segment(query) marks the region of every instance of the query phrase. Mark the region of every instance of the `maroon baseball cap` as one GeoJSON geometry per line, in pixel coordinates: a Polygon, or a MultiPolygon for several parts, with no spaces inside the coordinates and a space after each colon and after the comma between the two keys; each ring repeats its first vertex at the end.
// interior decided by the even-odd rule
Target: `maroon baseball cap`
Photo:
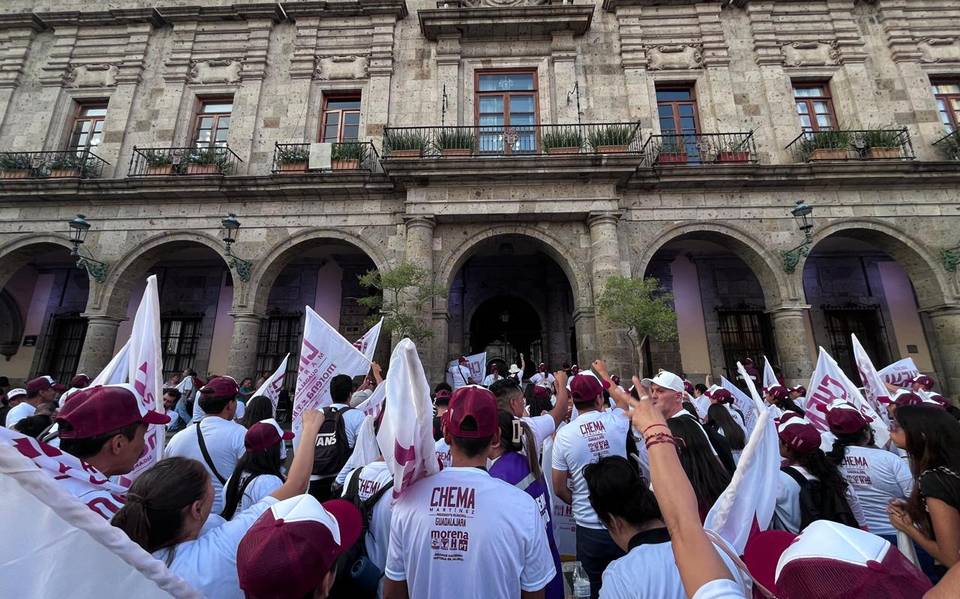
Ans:
{"type": "Polygon", "coordinates": [[[708,391],[707,394],[710,399],[718,403],[733,403],[733,397],[732,393],[728,390],[723,388],[719,388],[712,391],[708,391]]]}
{"type": "Polygon", "coordinates": [[[81,389],[87,387],[91,381],[90,377],[85,374],[78,374],[72,378],[69,387],[74,388],[81,389]]]}
{"type": "Polygon", "coordinates": [[[872,419],[865,416],[851,403],[841,400],[835,400],[826,407],[826,421],[831,431],[835,434],[851,434],[860,431],[870,423],[872,419]]]}
{"type": "Polygon", "coordinates": [[[789,397],[789,391],[784,387],[780,385],[773,385],[766,389],[765,390],[765,394],[769,395],[776,401],[781,401],[789,397]]]}
{"type": "Polygon", "coordinates": [[[542,385],[535,385],[532,392],[533,396],[538,399],[549,399],[550,395],[550,390],[546,387],[542,385]]]}
{"type": "Polygon", "coordinates": [[[40,376],[27,382],[26,387],[26,391],[29,393],[38,393],[49,389],[53,389],[58,392],[62,392],[66,390],[66,387],[58,383],[50,376],[40,376]]]}
{"type": "Polygon", "coordinates": [[[239,392],[239,387],[237,383],[232,377],[226,376],[219,376],[210,379],[199,391],[201,394],[210,395],[216,398],[234,398],[239,392]]]}
{"type": "Polygon", "coordinates": [[[924,390],[928,391],[932,389],[934,385],[934,381],[930,376],[919,374],[915,376],[910,380],[910,384],[917,384],[921,386],[924,390]]]}
{"type": "Polygon", "coordinates": [[[797,385],[789,389],[790,392],[795,392],[799,393],[803,396],[806,396],[807,392],[806,388],[802,385],[797,385]]]}
{"type": "Polygon", "coordinates": [[[284,431],[279,425],[275,419],[269,418],[253,424],[247,431],[245,435],[244,442],[245,448],[249,451],[253,452],[265,450],[273,447],[285,440],[290,440],[294,438],[294,433],[289,431],[284,431]]]}
{"type": "Polygon", "coordinates": [[[325,576],[334,566],[338,558],[358,542],[362,529],[362,517],[357,507],[345,500],[335,499],[322,504],[309,494],[304,494],[276,503],[260,517],[246,533],[237,548],[237,569],[240,587],[248,599],[276,599],[306,596],[320,586],[325,576]]]}
{"type": "Polygon", "coordinates": [[[805,454],[813,451],[820,447],[821,441],[821,435],[814,425],[804,418],[800,417],[794,417],[786,420],[782,420],[778,426],[778,433],[780,440],[796,453],[805,454]]]}
{"type": "Polygon", "coordinates": [[[894,395],[892,399],[894,404],[898,407],[909,405],[918,405],[923,403],[923,398],[919,395],[911,391],[904,389],[899,389],[894,395]]]}
{"type": "Polygon", "coordinates": [[[587,402],[593,400],[602,394],[603,390],[609,388],[609,383],[599,379],[591,373],[582,373],[574,376],[570,381],[569,387],[571,392],[572,399],[576,402],[587,402]]]}
{"type": "Polygon", "coordinates": [[[165,425],[170,422],[170,417],[155,411],[145,409],[129,385],[113,385],[103,386],[99,385],[76,392],[67,399],[55,420],[59,423],[69,425],[65,428],[61,426],[59,436],[65,439],[83,439],[94,438],[138,422],[149,424],[165,425]]]}
{"type": "Polygon", "coordinates": [[[753,578],[769,590],[775,589],[775,573],[778,561],[781,555],[798,536],[787,531],[775,530],[768,530],[751,535],[744,549],[743,560],[753,578]]]}
{"type": "Polygon", "coordinates": [[[482,387],[474,385],[458,388],[452,395],[446,415],[448,419],[446,423],[446,429],[453,437],[468,438],[483,438],[493,436],[499,427],[496,399],[492,392],[482,387]],[[462,427],[469,418],[474,422],[473,430],[466,430],[462,427]]]}
{"type": "Polygon", "coordinates": [[[445,389],[441,389],[435,393],[434,397],[435,401],[438,405],[447,405],[451,398],[451,392],[445,389]]]}
{"type": "Polygon", "coordinates": [[[693,395],[695,391],[695,387],[693,383],[688,380],[684,380],[683,383],[684,387],[684,391],[689,395],[693,395]]]}

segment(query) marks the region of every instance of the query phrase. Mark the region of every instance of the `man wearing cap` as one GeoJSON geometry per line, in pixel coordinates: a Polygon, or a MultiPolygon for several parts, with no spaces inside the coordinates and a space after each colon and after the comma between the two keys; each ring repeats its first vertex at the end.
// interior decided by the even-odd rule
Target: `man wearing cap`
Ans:
{"type": "Polygon", "coordinates": [[[504,378],[499,374],[499,366],[496,362],[490,365],[490,373],[483,380],[482,385],[489,388],[491,385],[500,380],[504,378]]]}
{"type": "MultiPolygon", "coordinates": [[[[130,473],[144,450],[147,427],[152,424],[166,425],[170,417],[145,408],[128,385],[108,385],[84,389],[68,398],[56,419],[59,429],[60,449],[85,462],[92,479],[104,481],[110,477],[130,473]]],[[[105,518],[109,518],[122,507],[123,500],[103,490],[84,485],[75,479],[65,478],[60,481],[71,493],[105,518]]]]}
{"type": "Polygon", "coordinates": [[[7,391],[5,398],[5,405],[0,410],[0,422],[6,427],[6,418],[10,411],[24,400],[25,400],[27,392],[22,388],[14,388],[7,391]]]}
{"type": "MultiPolygon", "coordinates": [[[[613,540],[590,503],[588,486],[582,472],[587,465],[598,462],[601,458],[613,455],[627,457],[627,438],[630,433],[630,422],[623,409],[603,410],[604,403],[603,390],[609,387],[609,382],[600,380],[589,371],[575,376],[570,381],[570,393],[578,414],[577,418],[560,428],[555,436],[552,457],[552,483],[555,494],[563,502],[571,505],[576,526],[576,546],[577,554],[590,580],[592,598],[598,596],[603,571],[610,562],[623,556],[623,552],[613,540]]],[[[600,369],[602,377],[607,378],[604,365],[595,362],[594,367],[600,369]]]]}
{"type": "Polygon", "coordinates": [[[246,429],[234,421],[236,410],[236,398],[239,388],[235,380],[226,376],[213,378],[199,390],[197,403],[206,414],[204,418],[174,435],[164,450],[164,457],[182,457],[196,460],[204,464],[210,474],[214,490],[213,513],[219,513],[223,507],[223,486],[234,470],[237,462],[245,452],[244,440],[246,429]]]}
{"type": "Polygon", "coordinates": [[[399,498],[394,506],[385,572],[384,595],[385,599],[473,596],[494,599],[514,599],[541,592],[554,577],[555,571],[539,507],[532,497],[521,490],[489,475],[485,467],[493,445],[499,442],[498,412],[494,395],[481,387],[469,386],[454,391],[447,416],[445,436],[451,447],[453,465],[419,481],[399,498]]]}
{"type": "Polygon", "coordinates": [[[64,386],[56,383],[51,376],[40,376],[27,382],[25,397],[17,404],[12,406],[6,417],[5,426],[10,429],[22,419],[34,415],[36,409],[41,403],[55,401],[58,394],[65,390],[64,386]]]}
{"type": "Polygon", "coordinates": [[[569,401],[566,386],[566,373],[560,370],[554,379],[559,381],[556,403],[549,413],[533,416],[529,416],[527,412],[523,394],[516,379],[511,377],[498,382],[490,388],[497,400],[499,409],[509,412],[515,417],[520,419],[531,429],[538,454],[541,452],[544,440],[554,433],[567,416],[569,401]]]}
{"type": "Polygon", "coordinates": [[[470,364],[465,356],[460,356],[455,363],[448,368],[449,379],[454,390],[461,388],[461,387],[475,383],[471,376],[470,364]]]}
{"type": "Polygon", "coordinates": [[[545,363],[540,363],[538,366],[538,370],[534,375],[530,377],[530,383],[534,385],[552,386],[555,380],[554,374],[550,373],[545,363]]]}

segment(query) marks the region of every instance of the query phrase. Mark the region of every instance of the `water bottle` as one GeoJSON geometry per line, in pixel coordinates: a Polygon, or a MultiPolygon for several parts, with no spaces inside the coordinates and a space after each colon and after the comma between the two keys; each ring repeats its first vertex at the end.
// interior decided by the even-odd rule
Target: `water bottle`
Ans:
{"type": "Polygon", "coordinates": [[[572,580],[573,592],[573,596],[578,599],[583,598],[590,598],[591,592],[590,581],[581,564],[577,564],[573,572],[572,580]]]}

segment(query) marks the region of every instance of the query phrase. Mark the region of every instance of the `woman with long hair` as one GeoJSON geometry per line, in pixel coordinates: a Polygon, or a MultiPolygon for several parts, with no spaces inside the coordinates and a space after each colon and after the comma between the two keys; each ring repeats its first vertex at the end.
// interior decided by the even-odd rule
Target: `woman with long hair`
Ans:
{"type": "Polygon", "coordinates": [[[267,396],[259,395],[251,398],[246,404],[245,413],[240,423],[248,429],[255,424],[274,417],[273,405],[271,401],[267,396]]]}
{"type": "Polygon", "coordinates": [[[889,511],[890,521],[895,528],[906,533],[916,544],[939,562],[939,567],[924,569],[935,583],[947,569],[960,561],[960,423],[941,408],[933,405],[921,404],[896,407],[890,426],[891,438],[897,447],[906,450],[914,479],[914,487],[907,501],[891,504],[889,511]]]}
{"type": "Polygon", "coordinates": [[[251,426],[245,436],[244,443],[246,451],[238,461],[233,472],[224,487],[224,508],[220,515],[227,520],[231,520],[237,511],[244,511],[283,485],[284,479],[281,469],[281,448],[284,441],[292,439],[294,435],[290,432],[283,431],[274,419],[270,418],[251,426]]]}
{"type": "Polygon", "coordinates": [[[677,440],[677,447],[681,463],[692,485],[697,498],[701,519],[705,518],[711,507],[730,482],[731,475],[714,452],[705,431],[701,427],[696,419],[684,417],[667,419],[672,436],[677,440]]]}
{"type": "Polygon", "coordinates": [[[720,434],[726,439],[730,446],[735,462],[738,462],[746,443],[746,436],[742,427],[736,422],[728,409],[723,405],[719,403],[712,403],[707,411],[707,417],[705,425],[720,434]]]}
{"type": "Polygon", "coordinates": [[[805,411],[790,398],[789,390],[780,385],[774,385],[765,390],[765,401],[779,410],[780,414],[791,412],[795,413],[801,417],[805,416],[805,411]]]}

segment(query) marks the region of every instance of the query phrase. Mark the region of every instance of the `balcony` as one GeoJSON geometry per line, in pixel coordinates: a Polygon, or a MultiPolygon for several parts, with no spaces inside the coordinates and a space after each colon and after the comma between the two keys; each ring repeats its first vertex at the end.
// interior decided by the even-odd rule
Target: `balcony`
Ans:
{"type": "Polygon", "coordinates": [[[436,9],[422,9],[418,11],[420,27],[425,38],[435,41],[442,36],[453,35],[468,39],[488,39],[493,40],[516,39],[527,39],[531,37],[547,37],[556,33],[569,33],[575,36],[581,36],[590,28],[594,9],[593,4],[573,4],[572,0],[519,0],[508,2],[493,0],[439,0],[436,9]]]}
{"type": "Polygon", "coordinates": [[[791,151],[796,162],[844,161],[859,160],[875,161],[880,160],[897,161],[914,159],[915,155],[908,130],[903,129],[842,130],[809,131],[801,134],[785,148],[791,151]]]}
{"type": "Polygon", "coordinates": [[[960,161],[960,128],[940,138],[932,144],[941,154],[945,160],[954,161],[960,161]]]}
{"type": "Polygon", "coordinates": [[[110,164],[88,150],[65,150],[59,151],[25,152],[0,152],[0,179],[76,178],[99,178],[102,174],[103,166],[110,164]]]}
{"type": "Polygon", "coordinates": [[[473,157],[621,154],[639,155],[641,150],[640,123],[599,123],[595,124],[530,125],[505,127],[501,126],[411,127],[384,129],[384,159],[417,159],[426,158],[449,159],[469,159],[473,157]]]}
{"type": "Polygon", "coordinates": [[[177,176],[216,176],[229,175],[237,172],[239,165],[242,161],[235,153],[226,146],[203,147],[141,148],[134,146],[128,177],[177,176]]]}
{"type": "Polygon", "coordinates": [[[652,135],[643,146],[644,166],[674,166],[712,164],[716,163],[727,164],[757,163],[758,157],[752,131],[737,133],[705,133],[652,135]]]}
{"type": "Polygon", "coordinates": [[[328,173],[334,171],[366,171],[372,173],[382,172],[379,159],[379,154],[371,141],[359,142],[275,144],[272,173],[290,175],[312,173],[328,173]]]}

